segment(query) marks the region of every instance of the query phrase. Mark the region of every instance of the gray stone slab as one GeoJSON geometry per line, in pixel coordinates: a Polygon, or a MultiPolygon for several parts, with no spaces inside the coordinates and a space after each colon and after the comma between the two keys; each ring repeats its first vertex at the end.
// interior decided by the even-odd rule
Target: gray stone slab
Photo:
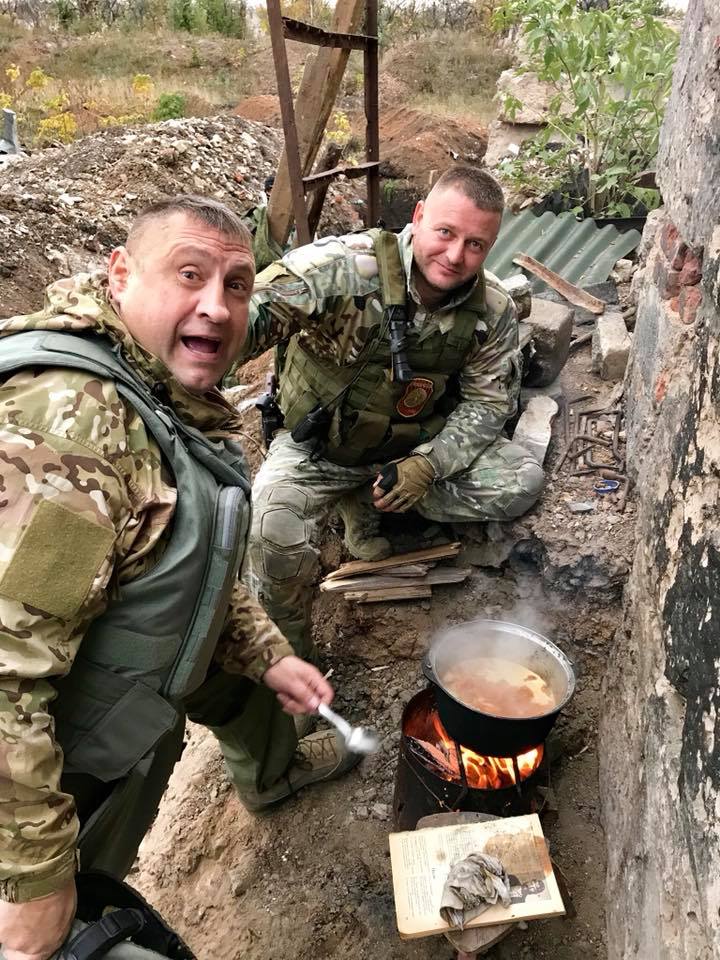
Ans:
{"type": "Polygon", "coordinates": [[[549,397],[537,397],[532,399],[518,421],[513,437],[513,441],[521,445],[530,452],[539,464],[543,465],[551,437],[552,422],[558,411],[558,404],[549,397]]]}
{"type": "Polygon", "coordinates": [[[610,311],[598,317],[592,340],[592,368],[603,380],[618,381],[623,379],[629,356],[631,344],[631,339],[627,330],[624,318],[620,312],[610,311]]]}
{"type": "Polygon", "coordinates": [[[536,397],[548,397],[559,404],[562,400],[564,396],[564,390],[561,382],[561,378],[557,377],[552,383],[541,387],[530,387],[522,386],[520,393],[520,407],[521,411],[526,409],[531,400],[536,397]]]}

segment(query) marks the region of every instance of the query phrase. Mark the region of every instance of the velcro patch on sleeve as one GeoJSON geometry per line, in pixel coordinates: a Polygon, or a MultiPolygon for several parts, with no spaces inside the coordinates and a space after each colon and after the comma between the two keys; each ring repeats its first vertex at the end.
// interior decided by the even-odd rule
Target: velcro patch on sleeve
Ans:
{"type": "Polygon", "coordinates": [[[115,532],[49,500],[42,500],[35,509],[28,525],[0,582],[0,596],[29,605],[60,619],[69,620],[78,612],[90,589],[93,580],[105,559],[115,539],[115,532]]]}

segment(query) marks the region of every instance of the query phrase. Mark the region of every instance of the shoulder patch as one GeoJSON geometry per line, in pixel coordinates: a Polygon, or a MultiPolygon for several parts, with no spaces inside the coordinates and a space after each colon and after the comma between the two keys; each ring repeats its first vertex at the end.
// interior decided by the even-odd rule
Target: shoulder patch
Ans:
{"type": "Polygon", "coordinates": [[[65,621],[72,619],[78,612],[115,540],[115,531],[100,525],[73,511],[50,500],[42,500],[34,510],[27,527],[0,582],[0,596],[31,606],[65,621]]]}

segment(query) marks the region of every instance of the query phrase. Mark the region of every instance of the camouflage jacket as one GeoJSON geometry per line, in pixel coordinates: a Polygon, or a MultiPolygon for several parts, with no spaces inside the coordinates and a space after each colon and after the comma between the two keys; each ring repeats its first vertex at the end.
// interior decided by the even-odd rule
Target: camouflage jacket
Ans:
{"type": "MultiPolygon", "coordinates": [[[[56,369],[22,369],[0,385],[0,899],[21,901],[45,895],[62,886],[75,873],[77,824],[73,799],[59,790],[63,756],[54,738],[50,708],[55,692],[51,679],[69,672],[88,624],[101,613],[116,586],[144,574],[160,557],[174,512],[177,493],[155,443],[138,414],[118,394],[112,381],[92,379],[80,370],[56,369]],[[68,620],[19,600],[17,585],[5,595],[3,585],[18,550],[32,542],[34,509],[44,497],[104,528],[112,547],[88,574],[77,615],[68,620]]],[[[237,414],[217,390],[198,397],[185,391],[162,363],[134,342],[106,299],[102,278],[83,275],[56,283],[48,289],[44,309],[35,314],[0,321],[0,337],[30,329],[79,332],[99,329],[122,347],[123,355],[146,382],[163,384],[181,418],[212,437],[235,436],[238,426],[237,414]]],[[[293,650],[242,584],[238,581],[215,657],[224,669],[258,679],[271,663],[293,650]]],[[[52,551],[63,531],[41,543],[43,552],[52,551]]]]}
{"type": "MultiPolygon", "coordinates": [[[[327,238],[289,252],[283,259],[258,275],[251,303],[248,335],[240,357],[241,364],[296,333],[305,349],[322,359],[333,359],[339,364],[354,364],[366,340],[365,331],[378,323],[378,300],[371,295],[379,291],[378,271],[371,237],[364,233],[337,238],[327,238]]],[[[517,319],[513,302],[496,279],[486,273],[486,316],[478,324],[488,336],[473,346],[460,373],[460,401],[439,434],[414,449],[431,460],[438,477],[447,477],[466,469],[499,434],[506,420],[515,412],[520,378],[517,319]]],[[[398,238],[411,302],[414,307],[414,324],[421,340],[437,328],[444,332],[451,328],[457,307],[471,295],[468,288],[434,312],[426,309],[420,301],[412,281],[412,237],[409,225],[398,238]]]]}

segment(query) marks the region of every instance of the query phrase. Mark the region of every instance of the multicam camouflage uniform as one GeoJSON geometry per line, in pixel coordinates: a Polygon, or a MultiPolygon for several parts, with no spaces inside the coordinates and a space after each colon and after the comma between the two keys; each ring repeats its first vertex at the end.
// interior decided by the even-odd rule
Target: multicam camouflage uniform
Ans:
{"type": "MultiPolygon", "coordinates": [[[[506,520],[524,513],[540,494],[544,473],[526,450],[500,436],[504,423],[515,412],[520,380],[517,324],[513,302],[494,279],[486,277],[486,308],[459,374],[459,401],[438,435],[406,452],[422,453],[433,465],[437,480],[415,507],[423,515],[438,521],[506,520]]],[[[253,518],[245,572],[246,581],[301,656],[310,654],[308,622],[311,583],[317,572],[317,552],[313,545],[319,523],[345,492],[368,487],[376,477],[379,463],[350,467],[312,457],[313,442],[295,444],[286,430],[276,436],[253,486],[253,518]]],[[[240,360],[247,360],[294,334],[307,352],[341,366],[355,363],[381,317],[378,270],[371,237],[365,234],[321,240],[293,251],[258,276],[251,304],[249,333],[240,360]]],[[[414,332],[420,342],[438,330],[450,331],[459,309],[472,294],[468,288],[434,313],[422,306],[411,278],[412,238],[410,226],[400,235],[399,244],[413,313],[414,332]]]]}
{"type": "MultiPolygon", "coordinates": [[[[178,494],[154,439],[137,413],[119,394],[114,383],[72,369],[23,369],[0,383],[0,898],[12,901],[33,899],[57,890],[74,875],[79,824],[74,799],[63,780],[63,754],[55,739],[52,712],[56,693],[52,680],[68,674],[90,623],[101,615],[121,585],[136,579],[155,565],[168,542],[178,494]],[[38,567],[52,572],[45,580],[33,575],[32,551],[38,556],[38,567]],[[48,501],[58,509],[37,510],[48,501]]],[[[253,597],[237,582],[217,649],[211,677],[186,705],[190,716],[213,727],[230,762],[239,757],[249,786],[259,788],[281,775],[291,759],[296,742],[291,718],[274,713],[272,692],[255,682],[272,662],[293,651],[253,597]],[[268,738],[275,738],[276,767],[265,763],[268,738]]],[[[235,412],[215,390],[201,397],[186,392],[163,365],[134,342],[107,301],[101,278],[84,275],[51,285],[43,311],[0,322],[0,338],[31,329],[105,334],[120,350],[138,376],[163,392],[182,420],[215,439],[234,437],[238,426],[235,412]]]]}

